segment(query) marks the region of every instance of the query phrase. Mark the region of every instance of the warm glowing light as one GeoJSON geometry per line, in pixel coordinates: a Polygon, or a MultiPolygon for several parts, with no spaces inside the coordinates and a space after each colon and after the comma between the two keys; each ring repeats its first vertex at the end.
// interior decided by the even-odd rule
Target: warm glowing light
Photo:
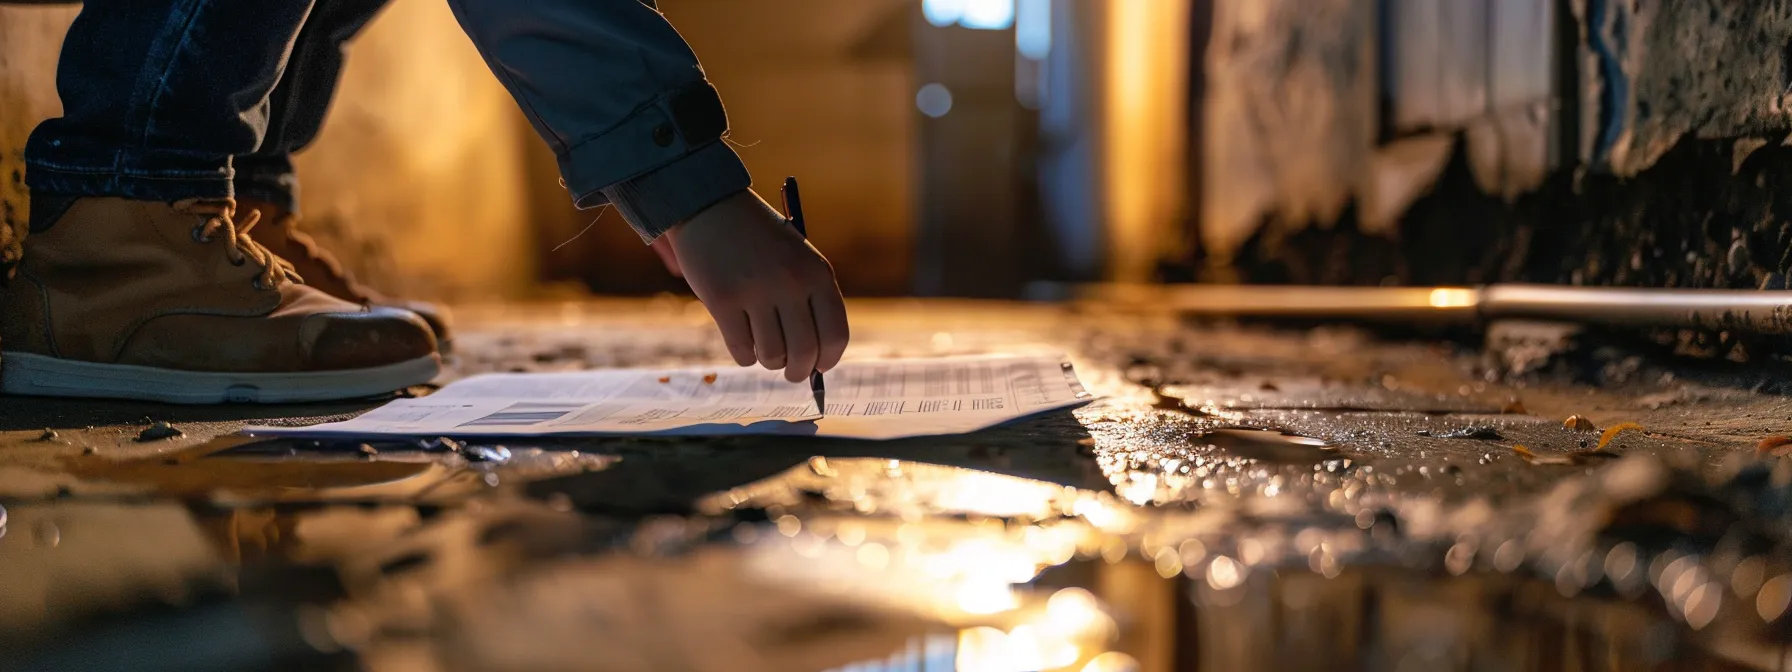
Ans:
{"type": "Polygon", "coordinates": [[[1000,475],[966,471],[936,495],[933,504],[939,510],[958,511],[996,517],[1027,517],[1042,518],[1056,511],[1055,498],[1062,492],[1062,488],[1049,483],[1000,475]]]}
{"type": "Polygon", "coordinates": [[[1757,614],[1765,621],[1771,622],[1783,616],[1792,604],[1792,575],[1780,575],[1766,581],[1756,597],[1756,604],[1757,614]]]}
{"type": "Polygon", "coordinates": [[[1087,632],[1094,626],[1099,624],[1104,614],[1096,597],[1086,589],[1072,587],[1059,590],[1048,599],[1045,617],[1045,626],[1053,632],[1065,634],[1079,634],[1087,632]]]}
{"type": "Polygon", "coordinates": [[[881,570],[888,566],[890,555],[888,550],[882,543],[872,542],[860,546],[856,553],[857,560],[868,568],[875,570],[881,570]]]}
{"type": "Polygon", "coordinates": [[[846,522],[841,525],[835,534],[836,538],[843,544],[850,547],[857,546],[865,540],[866,536],[866,531],[863,525],[855,522],[846,522]]]}
{"type": "Polygon", "coordinates": [[[1136,505],[1142,506],[1151,503],[1158,492],[1158,478],[1156,474],[1148,473],[1134,474],[1126,483],[1115,486],[1115,494],[1136,505]]]}
{"type": "Polygon", "coordinates": [[[1432,307],[1439,308],[1469,307],[1475,305],[1476,299],[1475,290],[1459,288],[1438,288],[1431,291],[1429,297],[1429,303],[1432,307]]]}
{"type": "Polygon", "coordinates": [[[800,520],[792,515],[787,514],[781,516],[776,520],[775,524],[779,532],[787,537],[795,537],[801,530],[802,526],[800,520]]]}
{"type": "Polygon", "coordinates": [[[1178,553],[1182,562],[1185,567],[1192,567],[1200,563],[1205,557],[1207,552],[1203,543],[1196,539],[1189,539],[1180,543],[1178,547],[1178,553]]]}
{"type": "Polygon", "coordinates": [[[958,608],[967,614],[986,615],[1007,611],[1018,607],[1018,601],[1010,584],[1000,582],[972,580],[961,583],[955,592],[955,601],[958,608]]]}
{"type": "Polygon", "coordinates": [[[1008,646],[1007,633],[993,627],[976,627],[961,631],[959,638],[955,666],[961,672],[1006,672],[1012,669],[1005,661],[1008,646]]]}
{"type": "Polygon", "coordinates": [[[1140,663],[1130,655],[1119,652],[1108,652],[1097,656],[1082,668],[1081,672],[1139,672],[1141,668],[1140,663]]]}
{"type": "Polygon", "coordinates": [[[1101,102],[1107,121],[1103,123],[1105,214],[1109,279],[1121,282],[1149,282],[1170,247],[1177,244],[1187,196],[1188,65],[1201,59],[1190,59],[1189,22],[1190,0],[1126,0],[1099,3],[1105,16],[1101,102]]]}
{"type": "MultiPolygon", "coordinates": [[[[1019,671],[1041,670],[1059,666],[1047,664],[1044,653],[1045,646],[1034,628],[1029,625],[1017,625],[1007,633],[1004,663],[1008,669],[1019,671]]],[[[1074,655],[1070,662],[1074,663],[1074,655]]]]}
{"type": "Polygon", "coordinates": [[[1683,605],[1683,611],[1687,624],[1697,631],[1708,625],[1715,619],[1721,604],[1723,591],[1720,584],[1713,582],[1706,582],[1690,590],[1683,605]]]}
{"type": "Polygon", "coordinates": [[[1167,579],[1172,578],[1182,573],[1184,566],[1179,556],[1175,550],[1167,547],[1160,550],[1154,559],[1154,565],[1157,572],[1161,577],[1167,579]]]}
{"type": "Polygon", "coordinates": [[[1228,556],[1217,556],[1209,566],[1207,576],[1208,583],[1213,589],[1224,590],[1236,587],[1243,582],[1246,570],[1228,556]]]}

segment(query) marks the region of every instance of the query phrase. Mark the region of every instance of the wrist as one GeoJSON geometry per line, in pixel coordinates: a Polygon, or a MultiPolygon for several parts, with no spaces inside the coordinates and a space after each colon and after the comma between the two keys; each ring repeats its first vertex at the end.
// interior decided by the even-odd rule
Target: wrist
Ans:
{"type": "Polygon", "coordinates": [[[604,189],[603,193],[644,240],[649,243],[677,225],[694,219],[701,213],[748,190],[752,180],[736,153],[724,142],[715,142],[654,171],[604,189]]]}

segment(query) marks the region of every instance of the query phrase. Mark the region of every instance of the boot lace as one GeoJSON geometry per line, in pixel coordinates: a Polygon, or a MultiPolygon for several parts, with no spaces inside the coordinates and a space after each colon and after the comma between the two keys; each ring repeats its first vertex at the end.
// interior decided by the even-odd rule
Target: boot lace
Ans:
{"type": "Polygon", "coordinates": [[[192,229],[192,237],[197,242],[205,244],[219,239],[226,244],[226,256],[230,263],[240,266],[253,260],[263,271],[253,281],[257,289],[274,289],[287,282],[304,283],[291,263],[275,254],[250,237],[249,232],[260,219],[260,212],[250,209],[239,224],[235,220],[236,209],[234,201],[211,199],[188,199],[172,204],[176,212],[203,218],[202,222],[192,229]]]}
{"type": "MultiPolygon", "coordinates": [[[[367,305],[373,301],[365,286],[355,281],[338,259],[301,228],[297,216],[289,214],[284,217],[275,217],[275,223],[284,230],[287,240],[296,250],[286,250],[289,256],[301,256],[320,267],[329,282],[339,285],[343,295],[338,297],[367,305]]],[[[313,268],[314,280],[318,279],[315,274],[319,269],[313,268]]]]}

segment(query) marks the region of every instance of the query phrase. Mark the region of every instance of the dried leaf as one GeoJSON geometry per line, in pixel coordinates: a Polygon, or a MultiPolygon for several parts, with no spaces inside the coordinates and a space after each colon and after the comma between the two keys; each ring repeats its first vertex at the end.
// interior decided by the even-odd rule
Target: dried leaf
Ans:
{"type": "Polygon", "coordinates": [[[718,374],[714,373],[709,373],[704,376],[702,380],[706,384],[714,384],[718,378],[718,374]]]}
{"type": "Polygon", "coordinates": [[[1596,459],[1617,458],[1615,454],[1598,450],[1561,454],[1538,454],[1522,445],[1513,445],[1513,451],[1528,463],[1535,465],[1562,465],[1573,466],[1586,464],[1596,459]]]}
{"type": "Polygon", "coordinates": [[[1640,431],[1644,428],[1639,424],[1634,422],[1626,422],[1611,426],[1602,433],[1600,440],[1597,445],[1596,450],[1604,450],[1613,439],[1621,432],[1628,429],[1632,429],[1640,431]]]}
{"type": "Polygon", "coordinates": [[[1771,453],[1782,456],[1792,452],[1784,448],[1787,444],[1792,444],[1792,437],[1788,437],[1783,435],[1774,435],[1763,438],[1757,445],[1757,453],[1764,454],[1771,453]]]}
{"type": "Polygon", "coordinates": [[[1593,431],[1597,429],[1593,422],[1581,415],[1572,415],[1567,418],[1564,423],[1564,428],[1573,431],[1593,431]]]}
{"type": "Polygon", "coordinates": [[[663,376],[658,379],[659,383],[665,384],[670,382],[670,376],[663,376]]]}
{"type": "Polygon", "coordinates": [[[1538,465],[1571,465],[1575,463],[1571,457],[1562,455],[1540,455],[1521,445],[1513,445],[1512,450],[1529,464],[1538,465]]]}

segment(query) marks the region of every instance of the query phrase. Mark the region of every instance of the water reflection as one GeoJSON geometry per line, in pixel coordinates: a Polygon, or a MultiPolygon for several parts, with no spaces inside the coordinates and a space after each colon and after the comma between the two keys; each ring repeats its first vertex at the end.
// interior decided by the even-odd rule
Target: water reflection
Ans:
{"type": "MultiPolygon", "coordinates": [[[[1495,517],[1486,503],[1402,497],[1369,488],[1369,469],[1340,468],[1341,480],[1306,497],[1260,497],[1189,507],[1138,506],[1109,494],[954,467],[880,458],[827,458],[700,501],[701,515],[617,523],[571,510],[567,503],[486,496],[445,513],[408,506],[130,506],[81,503],[11,505],[8,524],[24,533],[0,541],[0,562],[10,569],[3,604],[43,603],[71,587],[131,583],[62,602],[72,613],[145,592],[178,591],[195,575],[241,582],[252,567],[324,566],[344,592],[291,610],[309,648],[348,651],[371,661],[426,640],[449,669],[760,669],[1159,670],[1320,669],[1337,660],[1373,661],[1375,669],[1454,669],[1467,660],[1489,660],[1485,669],[1519,669],[1572,637],[1593,663],[1679,659],[1700,670],[1716,642],[1772,642],[1792,600],[1792,569],[1768,539],[1735,525],[1703,545],[1613,527],[1611,521],[1637,521],[1636,508],[1687,495],[1665,478],[1642,479],[1654,488],[1600,488],[1603,478],[1637,483],[1638,467],[1618,464],[1537,500],[1525,515],[1495,517]],[[163,557],[189,560],[152,580],[104,561],[75,572],[94,540],[103,540],[110,558],[134,543],[163,557]],[[639,657],[635,663],[593,668],[583,656],[594,646],[639,657]],[[1622,599],[1628,590],[1655,591],[1661,603],[1622,599]],[[1335,504],[1329,493],[1355,486],[1359,493],[1335,504]]],[[[13,623],[45,625],[27,609],[10,613],[13,623]]]]}

